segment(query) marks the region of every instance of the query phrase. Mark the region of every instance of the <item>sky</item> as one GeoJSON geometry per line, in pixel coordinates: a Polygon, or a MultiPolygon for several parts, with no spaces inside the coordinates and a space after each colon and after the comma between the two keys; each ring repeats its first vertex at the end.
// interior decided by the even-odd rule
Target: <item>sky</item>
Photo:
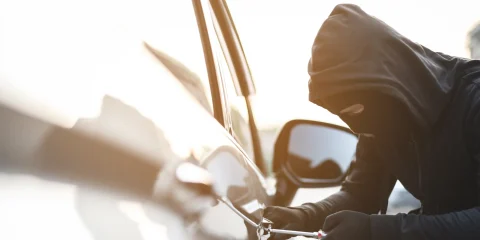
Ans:
{"type": "Polygon", "coordinates": [[[311,51],[311,46],[318,30],[336,4],[343,3],[353,3],[358,5],[368,13],[381,19],[412,40],[424,45],[433,50],[461,57],[469,57],[469,53],[466,47],[466,34],[479,20],[480,1],[460,0],[455,1],[409,0],[398,1],[376,0],[354,0],[347,2],[332,0],[298,0],[294,1],[278,0],[249,1],[241,0],[227,0],[230,10],[238,31],[256,83],[257,93],[255,104],[258,124],[262,127],[281,124],[291,118],[331,118],[328,113],[308,102],[308,80],[307,65],[311,51]]]}

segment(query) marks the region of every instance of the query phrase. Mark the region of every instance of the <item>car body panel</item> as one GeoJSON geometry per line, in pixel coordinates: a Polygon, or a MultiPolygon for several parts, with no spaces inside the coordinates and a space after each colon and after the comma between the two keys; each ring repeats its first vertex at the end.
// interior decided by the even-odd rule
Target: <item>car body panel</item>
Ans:
{"type": "Polygon", "coordinates": [[[50,239],[231,239],[256,238],[255,229],[247,228],[243,220],[221,202],[206,210],[197,221],[187,223],[183,217],[165,204],[157,202],[153,192],[163,166],[173,162],[191,161],[203,166],[212,174],[217,194],[227,196],[243,214],[255,221],[260,220],[262,207],[269,204],[266,181],[254,162],[261,153],[251,111],[239,116],[247,118],[255,159],[249,158],[249,153],[235,140],[232,130],[232,120],[219,122],[213,115],[220,113],[223,119],[229,119],[232,111],[226,102],[224,79],[213,79],[206,69],[215,70],[215,75],[221,75],[219,67],[208,61],[207,54],[224,56],[238,92],[248,104],[255,89],[241,45],[224,1],[114,0],[90,0],[82,1],[48,0],[39,2],[32,0],[0,0],[0,175],[0,194],[2,201],[0,222],[9,228],[0,237],[25,239],[46,236],[50,239]],[[214,48],[197,34],[203,23],[209,38],[220,42],[220,48],[214,48]],[[198,21],[200,11],[205,15],[204,23],[198,21]],[[216,101],[212,95],[222,96],[223,100],[216,101]]]}
{"type": "Polygon", "coordinates": [[[154,203],[123,194],[112,192],[105,189],[99,190],[73,184],[47,180],[24,174],[0,173],[0,195],[2,204],[0,205],[2,230],[0,234],[1,239],[84,239],[88,240],[101,239],[130,239],[134,240],[147,239],[164,239],[168,240],[183,239],[194,239],[184,230],[181,218],[169,209],[154,203]]]}
{"type": "MultiPolygon", "coordinates": [[[[21,181],[11,187],[16,189],[29,188],[44,191],[45,195],[56,196],[56,186],[68,185],[69,197],[41,203],[73,207],[72,197],[77,207],[68,211],[76,214],[76,221],[63,222],[67,227],[83,229],[78,238],[87,239],[86,227],[92,239],[130,239],[129,227],[108,223],[114,218],[122,219],[140,213],[126,213],[118,207],[114,192],[135,196],[134,208],[152,207],[161,212],[170,210],[160,204],[147,204],[155,200],[152,194],[156,179],[163,166],[170,162],[181,161],[194,161],[211,172],[219,195],[225,194],[249,216],[258,219],[262,207],[267,201],[264,179],[243,150],[224,127],[217,122],[203,100],[199,102],[199,87],[189,88],[186,80],[197,77],[187,73],[188,77],[175,75],[176,67],[164,64],[152,50],[162,52],[195,73],[202,72],[202,60],[193,58],[188,54],[194,44],[184,44],[185,49],[171,48],[182,36],[162,36],[162,30],[189,30],[185,22],[158,22],[158,12],[174,11],[188,6],[195,22],[195,17],[191,1],[144,1],[60,1],[50,0],[39,4],[34,1],[20,1],[25,5],[36,6],[36,11],[18,12],[19,4],[14,1],[2,1],[2,14],[11,11],[18,15],[6,14],[2,16],[1,36],[8,36],[0,41],[2,101],[0,120],[2,176],[14,178],[18,176],[42,180],[21,181]],[[34,24],[26,23],[24,19],[38,19],[34,24]],[[107,195],[104,199],[92,190],[107,195]],[[138,15],[142,21],[137,23],[138,15]]],[[[243,220],[224,205],[220,203],[208,210],[196,224],[203,231],[223,239],[232,236],[237,239],[246,239],[248,234],[243,220]]],[[[181,234],[195,236],[195,231],[186,229],[179,217],[169,213],[153,217],[176,226],[167,226],[169,232],[182,231],[170,239],[184,239],[181,234]]],[[[23,225],[19,222],[12,223],[12,229],[38,228],[31,221],[23,225]]],[[[71,238],[68,232],[60,232],[57,239],[71,238]]],[[[152,231],[162,231],[162,227],[147,224],[152,231]]],[[[24,199],[19,202],[25,204],[32,202],[24,199]]],[[[137,239],[150,239],[143,235],[137,239]]],[[[9,199],[17,199],[15,194],[9,199]]],[[[68,212],[59,208],[58,212],[68,212]]],[[[27,214],[21,211],[16,214],[27,214]]]]}

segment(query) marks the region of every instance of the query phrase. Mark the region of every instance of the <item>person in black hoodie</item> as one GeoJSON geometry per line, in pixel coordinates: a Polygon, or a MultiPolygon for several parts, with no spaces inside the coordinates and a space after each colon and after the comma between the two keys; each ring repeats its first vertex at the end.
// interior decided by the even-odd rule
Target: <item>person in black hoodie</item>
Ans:
{"type": "MultiPolygon", "coordinates": [[[[417,240],[480,239],[480,61],[460,58],[433,51],[408,39],[380,20],[366,13],[356,5],[343,4],[336,6],[320,29],[314,42],[309,67],[309,100],[341,117],[359,137],[355,161],[339,192],[317,203],[306,203],[298,207],[267,207],[263,215],[274,222],[274,227],[293,230],[314,231],[322,229],[328,234],[323,240],[381,240],[417,240]],[[407,214],[385,215],[389,196],[397,180],[422,203],[422,207],[407,214]]],[[[276,234],[273,239],[285,239],[289,236],[276,234]]]]}

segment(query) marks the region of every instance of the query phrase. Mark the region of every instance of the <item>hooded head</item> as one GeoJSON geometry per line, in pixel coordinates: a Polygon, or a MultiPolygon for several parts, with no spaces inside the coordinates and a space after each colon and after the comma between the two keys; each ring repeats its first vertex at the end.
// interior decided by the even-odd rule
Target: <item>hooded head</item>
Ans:
{"type": "Polygon", "coordinates": [[[419,129],[429,131],[434,125],[450,99],[455,81],[460,67],[466,60],[435,52],[411,41],[383,22],[367,14],[357,6],[347,4],[336,6],[317,34],[312,50],[312,56],[309,63],[309,95],[310,101],[327,109],[333,113],[339,115],[356,133],[368,133],[376,135],[383,133],[402,133],[419,129]]]}

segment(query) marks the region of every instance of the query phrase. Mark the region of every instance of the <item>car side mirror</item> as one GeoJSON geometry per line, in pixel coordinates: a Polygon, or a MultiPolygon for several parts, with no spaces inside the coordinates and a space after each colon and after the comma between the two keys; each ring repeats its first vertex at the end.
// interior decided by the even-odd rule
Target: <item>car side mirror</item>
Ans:
{"type": "Polygon", "coordinates": [[[275,201],[277,204],[284,205],[290,203],[298,188],[316,188],[336,186],[340,185],[345,178],[355,155],[358,137],[347,128],[340,126],[327,123],[305,120],[294,120],[287,123],[281,131],[277,139],[274,150],[273,170],[277,177],[277,193],[275,201]]]}

